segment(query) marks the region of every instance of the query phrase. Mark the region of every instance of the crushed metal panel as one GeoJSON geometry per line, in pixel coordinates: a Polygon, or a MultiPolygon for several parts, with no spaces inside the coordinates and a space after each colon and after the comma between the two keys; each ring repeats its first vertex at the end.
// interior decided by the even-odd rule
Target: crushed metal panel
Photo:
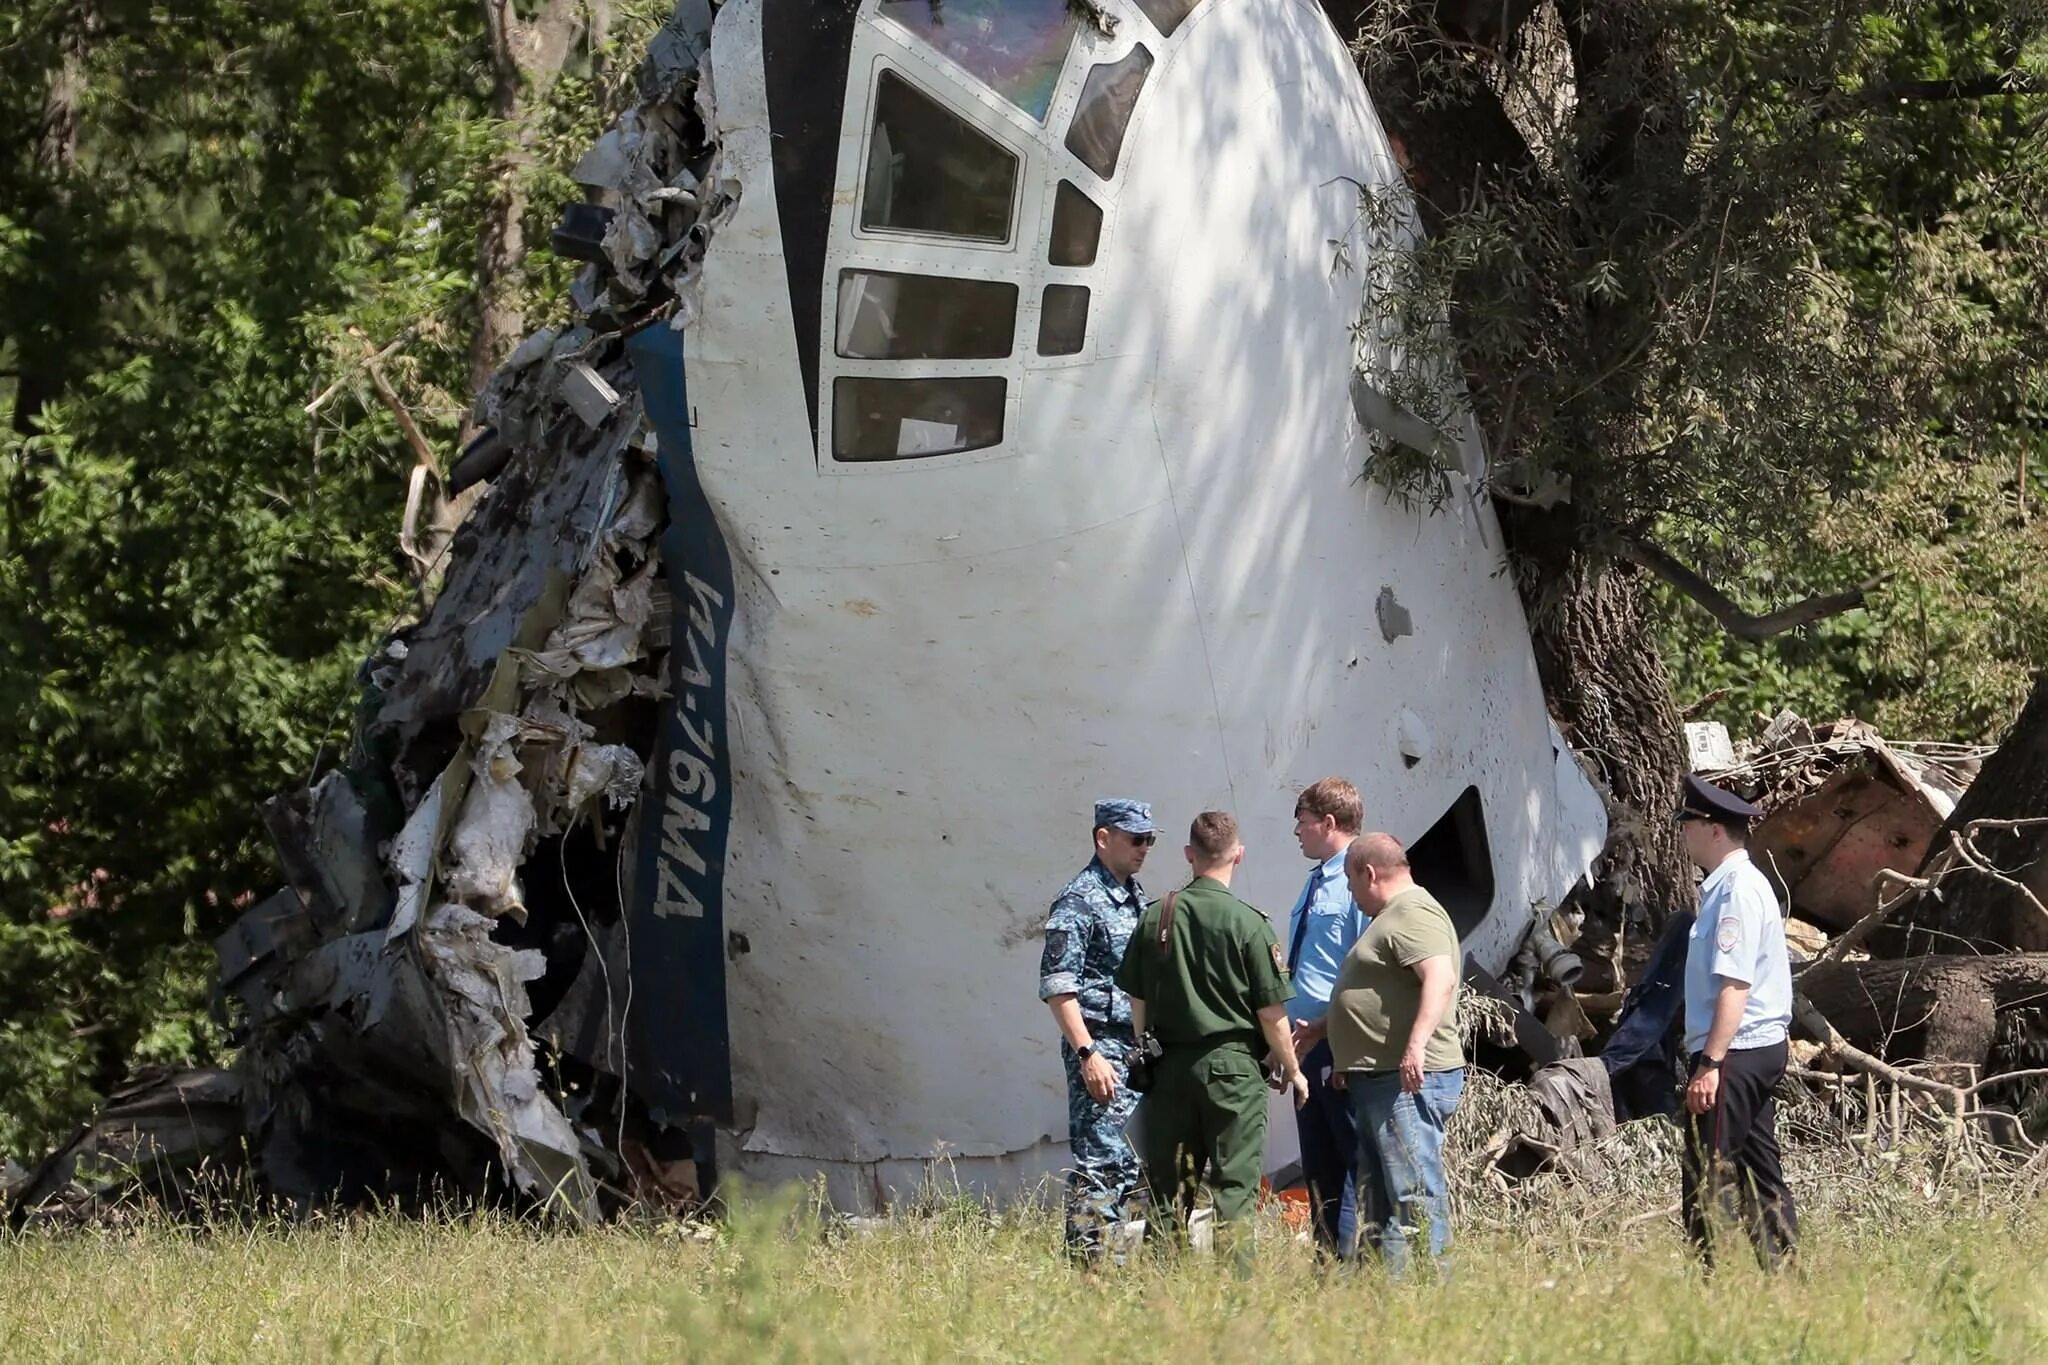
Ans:
{"type": "Polygon", "coordinates": [[[204,1068],[173,1071],[149,1071],[110,1095],[97,1116],[69,1144],[52,1154],[16,1185],[8,1226],[17,1230],[28,1223],[66,1223],[93,1216],[104,1203],[143,1193],[179,1207],[194,1195],[202,1171],[225,1177],[238,1168],[244,1130],[243,1081],[234,1071],[204,1068]]]}
{"type": "Polygon", "coordinates": [[[1867,759],[1835,773],[1810,795],[1769,812],[1752,834],[1752,853],[1759,867],[1771,874],[1799,916],[1832,931],[1846,930],[1876,907],[1876,875],[1886,868],[1910,873],[1920,862],[1943,819],[1918,786],[1902,786],[1888,769],[1867,759]]]}

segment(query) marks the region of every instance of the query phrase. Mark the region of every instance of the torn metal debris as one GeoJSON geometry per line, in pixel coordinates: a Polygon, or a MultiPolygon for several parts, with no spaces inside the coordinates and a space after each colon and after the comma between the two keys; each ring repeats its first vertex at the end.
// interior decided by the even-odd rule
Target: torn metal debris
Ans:
{"type": "Polygon", "coordinates": [[[1874,880],[1881,869],[1911,873],[1974,776],[1991,747],[1887,741],[1870,726],[1849,718],[1819,730],[1787,711],[1774,720],[1759,739],[1741,746],[1732,764],[1702,774],[1754,801],[1766,812],[1753,831],[1751,849],[1759,867],[1771,876],[1797,917],[1832,933],[1846,930],[1874,908],[1874,880]]]}
{"type": "Polygon", "coordinates": [[[241,1008],[246,1132],[258,1181],[299,1199],[462,1189],[589,1219],[634,1198],[674,1205],[709,1191],[721,1166],[767,1181],[820,1176],[847,1207],[884,1205],[944,1158],[971,1189],[1018,1191],[1066,1160],[1052,1021],[1028,985],[1047,897],[1086,842],[1085,805],[1100,790],[1238,808],[1250,845],[1245,894],[1275,908],[1295,892],[1291,794],[1328,771],[1350,775],[1454,915],[1466,953],[1522,1007],[1535,979],[1573,976],[1564,943],[1523,940],[1586,873],[1606,837],[1602,799],[1551,723],[1488,501],[1476,426],[1430,436],[1465,492],[1434,516],[1387,501],[1356,476],[1391,408],[1351,402],[1360,293],[1289,242],[1344,239],[1354,260],[1370,253],[1351,186],[1394,183],[1397,166],[1348,49],[1313,6],[1218,6],[1186,25],[1084,23],[1062,5],[1045,12],[1048,45],[1024,75],[973,26],[935,26],[923,5],[684,0],[640,70],[640,100],[579,162],[557,245],[581,264],[564,321],[525,338],[479,395],[461,481],[484,491],[456,535],[432,608],[372,657],[346,761],[271,811],[289,886],[221,938],[224,983],[241,1008]],[[1258,120],[1216,119],[1210,90],[1254,78],[1274,96],[1258,120]]]}

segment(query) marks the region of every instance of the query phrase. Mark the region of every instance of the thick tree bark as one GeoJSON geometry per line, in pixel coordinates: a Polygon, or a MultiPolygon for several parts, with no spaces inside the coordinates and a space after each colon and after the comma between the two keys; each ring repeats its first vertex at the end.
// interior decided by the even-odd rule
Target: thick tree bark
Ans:
{"type": "Polygon", "coordinates": [[[1814,966],[1798,977],[1799,990],[1850,1043],[1887,1061],[1956,1063],[1958,1072],[1943,1078],[1954,1084],[1973,1079],[1959,1068],[1976,1067],[1980,1078],[1995,1046],[1999,1012],[2024,1008],[2048,997],[2048,953],[1980,957],[1960,955],[1919,956],[1896,960],[1843,961],[1814,966]]]}
{"type": "MultiPolygon", "coordinates": [[[[2031,952],[2048,951],[2048,916],[2040,907],[2048,904],[2048,823],[2013,830],[1981,829],[1973,840],[1976,850],[2010,882],[1966,866],[1950,872],[1939,884],[1939,899],[1925,893],[1900,913],[1898,930],[1878,936],[1877,950],[1889,954],[2031,952]]],[[[1952,848],[1952,837],[1978,820],[2023,820],[2048,817],[2048,672],[2036,676],[2031,698],[1998,750],[1985,761],[1977,777],[1932,842],[1919,874],[1923,877],[1952,848]]]]}
{"type": "Polygon", "coordinates": [[[1610,822],[1609,840],[1594,869],[1580,951],[1590,965],[1585,990],[1617,990],[1633,972],[1670,913],[1696,905],[1695,882],[1672,819],[1685,766],[1681,723],[1644,598],[1641,571],[1601,560],[1553,540],[1529,509],[1505,508],[1504,527],[1521,562],[1518,574],[1547,701],[1560,729],[1606,791],[1610,822]],[[1616,980],[1601,980],[1600,961],[1613,962],[1616,980]]]}

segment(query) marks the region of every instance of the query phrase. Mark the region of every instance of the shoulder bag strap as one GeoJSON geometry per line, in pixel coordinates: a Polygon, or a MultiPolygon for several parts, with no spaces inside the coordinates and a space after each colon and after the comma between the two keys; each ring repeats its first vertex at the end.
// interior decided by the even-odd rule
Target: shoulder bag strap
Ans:
{"type": "Polygon", "coordinates": [[[1168,895],[1163,903],[1157,931],[1156,945],[1161,954],[1170,956],[1172,951],[1171,933],[1174,919],[1175,903],[1178,894],[1177,890],[1168,895]]]}

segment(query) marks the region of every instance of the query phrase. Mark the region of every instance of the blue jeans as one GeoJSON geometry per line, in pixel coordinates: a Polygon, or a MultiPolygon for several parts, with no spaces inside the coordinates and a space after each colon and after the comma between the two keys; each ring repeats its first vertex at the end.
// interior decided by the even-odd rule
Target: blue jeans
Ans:
{"type": "Polygon", "coordinates": [[[1350,1074],[1348,1081],[1359,1133],[1358,1190],[1360,1251],[1375,1250],[1395,1275],[1405,1272],[1411,1235],[1425,1231],[1430,1258],[1441,1265],[1450,1241],[1450,1202],[1443,1162],[1444,1131],[1462,1092],[1464,1069],[1426,1073],[1420,1093],[1403,1094],[1398,1072],[1350,1074]]]}
{"type": "Polygon", "coordinates": [[[1359,1147],[1352,1101],[1345,1091],[1330,1086],[1331,1052],[1327,1039],[1313,1047],[1301,1061],[1309,1086],[1307,1103],[1295,1112],[1303,1178],[1309,1192],[1312,1221],[1318,1248],[1341,1257],[1351,1254],[1355,1232],[1355,1173],[1359,1147]]]}

